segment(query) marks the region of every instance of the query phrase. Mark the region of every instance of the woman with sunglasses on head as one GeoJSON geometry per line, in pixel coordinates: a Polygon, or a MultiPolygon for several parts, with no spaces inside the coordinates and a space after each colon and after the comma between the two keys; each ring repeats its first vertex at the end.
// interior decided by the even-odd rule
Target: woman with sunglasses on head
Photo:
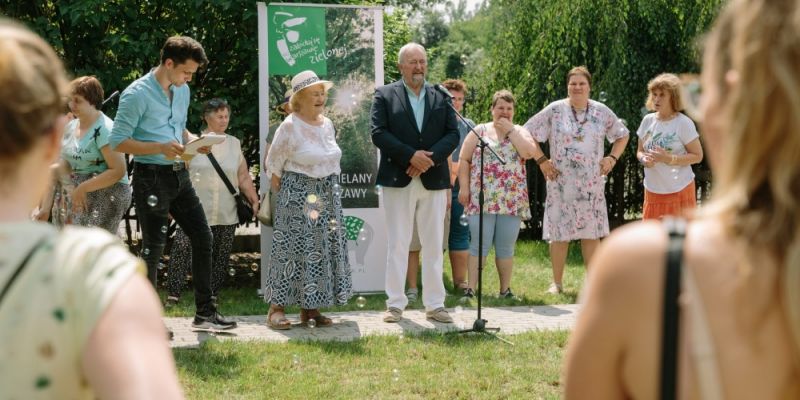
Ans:
{"type": "Polygon", "coordinates": [[[54,196],[54,203],[50,212],[53,221],[59,226],[70,223],[85,226],[99,226],[116,235],[121,220],[131,203],[132,191],[128,181],[126,162],[123,154],[112,150],[108,143],[113,121],[101,111],[104,94],[102,86],[95,76],[82,76],[70,82],[69,109],[76,118],[67,124],[62,145],[60,165],[57,170],[60,182],[54,196]]]}
{"type": "Polygon", "coordinates": [[[59,231],[50,225],[29,220],[29,208],[41,198],[52,178],[48,167],[60,154],[64,130],[63,97],[69,90],[62,64],[52,49],[39,37],[20,25],[0,20],[0,151],[0,343],[0,397],[19,399],[59,398],[70,399],[179,399],[183,397],[161,317],[161,311],[157,296],[144,275],[144,264],[129,253],[121,241],[104,230],[70,226],[59,231]]]}
{"type": "Polygon", "coordinates": [[[645,176],[644,181],[645,192],[643,210],[643,219],[656,219],[668,215],[679,216],[696,207],[696,195],[694,175],[691,165],[702,161],[703,153],[698,134],[693,121],[681,112],[684,107],[680,88],[681,82],[677,75],[665,73],[653,78],[648,84],[648,96],[645,107],[652,112],[644,117],[637,132],[638,140],[637,158],[644,167],[645,176]]]}
{"type": "MultiPolygon", "coordinates": [[[[213,146],[210,155],[198,154],[187,164],[194,189],[198,196],[213,234],[211,283],[212,299],[216,304],[219,300],[219,291],[229,270],[229,264],[236,228],[239,222],[234,197],[213,165],[209,156],[213,156],[237,192],[244,196],[256,215],[259,206],[258,197],[238,138],[226,133],[230,120],[231,108],[224,99],[215,98],[203,103],[203,121],[206,126],[200,134],[212,133],[225,136],[225,141],[213,146]]],[[[182,229],[177,228],[170,254],[170,267],[167,273],[167,295],[166,305],[171,306],[178,303],[192,261],[192,252],[190,239],[182,229]]]]}
{"type": "Polygon", "coordinates": [[[765,399],[800,399],[800,184],[800,25],[800,3],[795,0],[731,0],[724,8],[706,42],[701,79],[703,91],[698,119],[715,179],[711,199],[691,221],[669,219],[670,223],[647,221],[628,225],[614,232],[599,248],[584,292],[583,307],[568,346],[565,365],[566,399],[765,399]]]}

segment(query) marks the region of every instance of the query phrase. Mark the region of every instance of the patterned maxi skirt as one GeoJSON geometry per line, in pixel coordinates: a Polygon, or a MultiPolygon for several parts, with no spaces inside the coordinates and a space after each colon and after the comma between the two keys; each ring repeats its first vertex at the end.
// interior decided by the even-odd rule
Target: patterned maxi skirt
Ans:
{"type": "Polygon", "coordinates": [[[315,309],[328,306],[345,304],[352,295],[352,272],[349,266],[341,202],[338,186],[338,176],[334,175],[318,179],[286,170],[281,178],[281,187],[277,194],[272,243],[271,258],[264,295],[267,302],[282,306],[297,305],[305,309],[315,309]]]}

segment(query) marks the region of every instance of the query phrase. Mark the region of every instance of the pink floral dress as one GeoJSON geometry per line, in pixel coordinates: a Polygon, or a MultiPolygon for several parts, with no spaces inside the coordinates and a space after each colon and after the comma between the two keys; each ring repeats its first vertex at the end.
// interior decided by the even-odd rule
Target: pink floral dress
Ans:
{"type": "MultiPolygon", "coordinates": [[[[488,142],[492,149],[507,161],[506,165],[502,165],[488,150],[485,151],[484,160],[484,214],[492,214],[518,216],[524,221],[531,218],[528,194],[525,162],[521,157],[509,138],[507,137],[499,143],[486,135],[486,124],[481,124],[474,129],[488,142]]],[[[478,214],[479,210],[478,198],[480,187],[480,147],[476,146],[472,158],[470,173],[470,202],[464,213],[468,215],[478,214]]]]}
{"type": "Polygon", "coordinates": [[[600,173],[600,162],[604,155],[604,139],[612,142],[629,135],[629,131],[614,113],[604,104],[590,100],[586,111],[577,112],[577,119],[567,99],[554,102],[528,120],[524,126],[538,142],[549,142],[550,158],[560,173],[557,179],[546,183],[547,193],[543,225],[543,240],[560,242],[581,239],[598,239],[608,235],[609,229],[605,196],[605,179],[600,173]]]}

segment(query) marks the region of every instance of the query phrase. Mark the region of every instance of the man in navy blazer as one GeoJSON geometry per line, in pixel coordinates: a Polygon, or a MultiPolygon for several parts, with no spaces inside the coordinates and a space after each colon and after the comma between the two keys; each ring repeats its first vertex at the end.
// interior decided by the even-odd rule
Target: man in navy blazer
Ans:
{"type": "Polygon", "coordinates": [[[442,253],[443,227],[450,186],[450,174],[447,159],[459,143],[458,127],[454,111],[448,106],[446,97],[426,83],[427,61],[425,48],[418,44],[410,42],[401,48],[398,57],[398,66],[403,79],[376,89],[371,109],[371,125],[372,141],[380,149],[380,162],[376,184],[383,186],[383,197],[388,238],[388,249],[385,285],[388,298],[384,322],[399,322],[408,301],[404,292],[407,268],[407,259],[414,218],[417,222],[423,262],[422,281],[423,290],[422,297],[427,317],[436,321],[450,323],[452,319],[444,308],[445,292],[443,281],[442,253]]]}

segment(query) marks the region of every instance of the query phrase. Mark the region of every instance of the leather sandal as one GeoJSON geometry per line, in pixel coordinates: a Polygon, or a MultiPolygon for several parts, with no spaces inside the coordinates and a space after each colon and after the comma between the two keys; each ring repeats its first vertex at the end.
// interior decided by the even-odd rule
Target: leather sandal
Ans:
{"type": "Polygon", "coordinates": [[[267,325],[271,328],[277,330],[287,330],[291,328],[291,323],[285,316],[284,308],[282,307],[271,306],[267,318],[267,325]]]}
{"type": "Polygon", "coordinates": [[[321,314],[317,309],[309,310],[305,309],[301,309],[300,318],[302,325],[307,325],[308,320],[313,319],[316,323],[316,327],[323,327],[333,325],[333,320],[321,314]]]}

